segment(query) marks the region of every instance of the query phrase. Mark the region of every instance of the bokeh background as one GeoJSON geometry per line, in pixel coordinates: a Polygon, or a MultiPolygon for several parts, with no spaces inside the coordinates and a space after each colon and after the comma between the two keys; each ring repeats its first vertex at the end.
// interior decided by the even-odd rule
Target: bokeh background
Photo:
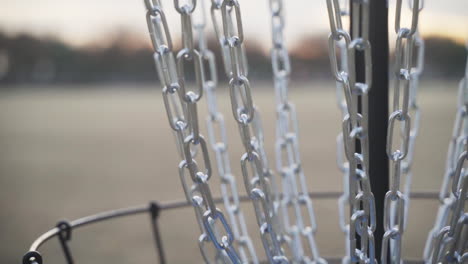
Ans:
{"type": "MultiPolygon", "coordinates": [[[[0,263],[18,263],[36,237],[52,227],[61,219],[73,219],[106,210],[147,203],[151,200],[163,201],[182,200],[183,196],[177,172],[178,159],[172,135],[167,122],[158,81],[155,72],[142,1],[43,0],[38,2],[0,0],[0,263]]],[[[297,104],[303,164],[312,191],[338,191],[342,189],[340,173],[335,164],[335,138],[340,128],[340,115],[335,102],[335,88],[329,65],[327,44],[328,24],[325,1],[286,1],[286,40],[291,54],[292,68],[291,99],[297,104]]],[[[456,109],[456,89],[464,71],[466,55],[464,46],[468,36],[468,2],[464,0],[426,1],[420,20],[420,32],[426,42],[425,69],[421,84],[419,101],[422,112],[420,135],[416,141],[413,191],[438,191],[444,171],[444,162],[456,109]]],[[[140,263],[156,261],[147,215],[120,219],[83,228],[74,233],[71,244],[77,263],[140,263]]],[[[253,96],[262,113],[267,151],[273,160],[275,107],[269,58],[270,40],[267,1],[241,1],[253,96]]],[[[198,232],[191,208],[162,213],[161,219],[162,233],[169,263],[201,263],[196,241],[198,232]]],[[[408,230],[405,234],[404,253],[406,258],[420,259],[427,234],[433,223],[438,201],[415,200],[411,202],[408,230]]],[[[340,257],[344,252],[344,237],[339,230],[336,199],[314,200],[319,230],[316,238],[323,256],[340,257]]],[[[221,109],[226,116],[233,169],[238,179],[239,190],[244,194],[239,163],[242,150],[235,122],[231,117],[227,82],[220,68],[219,100],[221,109]]],[[[163,0],[175,44],[180,47],[180,20],[170,0],[163,0]]],[[[65,263],[56,239],[40,249],[48,263],[65,263]]],[[[243,207],[249,220],[248,226],[258,252],[262,252],[251,204],[245,203],[243,207]]],[[[390,1],[390,47],[394,42],[393,19],[395,1],[390,1]]],[[[209,48],[215,51],[220,66],[219,48],[210,33],[209,48]]],[[[219,196],[219,180],[213,177],[213,192],[219,196]]],[[[204,105],[199,115],[207,115],[204,105]]]]}

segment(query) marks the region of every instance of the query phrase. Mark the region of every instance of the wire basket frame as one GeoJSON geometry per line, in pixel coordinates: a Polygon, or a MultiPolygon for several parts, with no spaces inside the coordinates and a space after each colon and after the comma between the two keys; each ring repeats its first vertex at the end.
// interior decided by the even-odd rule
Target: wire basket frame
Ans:
{"type": "MultiPolygon", "coordinates": [[[[72,250],[68,243],[71,239],[71,233],[76,231],[81,227],[108,221],[129,216],[144,215],[149,215],[151,223],[151,230],[154,240],[158,263],[163,264],[169,263],[166,256],[163,244],[164,241],[161,233],[161,229],[158,220],[162,213],[169,211],[190,207],[192,205],[185,201],[173,201],[171,202],[150,202],[147,204],[101,212],[71,221],[59,221],[55,227],[39,236],[31,245],[28,252],[22,257],[22,264],[42,264],[47,263],[44,259],[43,255],[39,252],[40,247],[56,236],[59,240],[65,259],[65,263],[70,264],[74,264],[72,250]]],[[[328,199],[336,199],[342,194],[338,192],[313,192],[309,193],[310,198],[321,200],[328,199]]],[[[435,192],[415,192],[411,194],[411,198],[422,200],[437,200],[439,194],[435,192]]],[[[337,256],[325,257],[331,263],[340,263],[342,259],[337,256]]],[[[250,201],[248,196],[241,196],[239,201],[244,202],[250,201]]],[[[422,263],[418,260],[406,260],[406,263],[422,263]]],[[[215,203],[223,203],[222,197],[214,199],[215,203]]]]}

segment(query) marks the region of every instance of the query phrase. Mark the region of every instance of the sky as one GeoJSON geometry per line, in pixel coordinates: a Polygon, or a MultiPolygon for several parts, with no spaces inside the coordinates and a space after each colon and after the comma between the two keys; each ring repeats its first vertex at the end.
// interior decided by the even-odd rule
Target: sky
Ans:
{"type": "MultiPolygon", "coordinates": [[[[143,0],[42,0],[38,1],[22,0],[0,0],[0,31],[12,34],[20,32],[32,33],[37,36],[53,36],[63,40],[72,45],[79,46],[100,41],[111,32],[121,29],[143,36],[147,36],[147,28],[143,0]]],[[[420,16],[420,30],[423,36],[434,35],[449,37],[463,43],[468,37],[468,0],[425,0],[425,7],[420,16]]],[[[286,37],[289,43],[297,42],[306,35],[321,34],[328,33],[329,29],[325,0],[284,0],[286,11],[286,37]]],[[[270,37],[269,29],[268,0],[239,0],[246,37],[254,39],[267,44],[270,37]]],[[[173,6],[173,0],[162,0],[171,29],[172,35],[180,36],[180,19],[173,6]]],[[[390,25],[393,25],[395,0],[390,0],[390,25]]],[[[405,12],[404,17],[409,18],[409,8],[404,8],[405,12]]]]}

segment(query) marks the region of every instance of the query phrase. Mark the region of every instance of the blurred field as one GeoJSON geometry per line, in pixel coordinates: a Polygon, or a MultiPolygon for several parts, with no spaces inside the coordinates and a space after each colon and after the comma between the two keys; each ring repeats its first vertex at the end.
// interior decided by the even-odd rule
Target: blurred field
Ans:
{"type": "MultiPolygon", "coordinates": [[[[1,263],[18,263],[34,239],[63,218],[72,219],[106,210],[141,204],[151,200],[165,201],[183,199],[177,171],[178,162],[172,135],[167,122],[158,86],[140,90],[129,85],[102,89],[87,86],[82,89],[45,89],[37,87],[24,87],[15,92],[0,92],[0,255],[1,263]]],[[[341,176],[335,164],[335,138],[340,127],[338,110],[336,110],[333,83],[316,83],[311,86],[303,84],[294,86],[291,97],[296,104],[299,118],[302,159],[312,191],[341,191],[341,176]]],[[[454,119],[457,83],[432,83],[422,83],[419,101],[422,111],[421,128],[416,147],[413,189],[419,191],[438,191],[444,169],[444,161],[454,119]]],[[[155,258],[148,216],[136,216],[83,228],[73,234],[72,246],[77,263],[155,263],[155,258]]],[[[162,230],[169,263],[201,263],[196,241],[198,234],[192,210],[188,209],[163,213],[161,220],[162,230]]],[[[409,226],[405,234],[404,255],[409,258],[420,258],[428,230],[431,226],[436,213],[437,201],[415,200],[411,203],[409,226]]],[[[341,256],[344,251],[344,237],[338,226],[336,200],[314,200],[319,229],[317,237],[322,256],[341,256]]],[[[266,88],[254,91],[254,99],[261,110],[266,136],[267,151],[273,163],[274,122],[273,91],[266,88]]],[[[239,160],[242,153],[240,140],[231,113],[227,94],[224,90],[219,93],[220,105],[226,116],[233,168],[237,176],[240,190],[244,193],[241,183],[239,160]]],[[[55,238],[41,249],[47,263],[65,263],[55,238]]],[[[250,203],[244,203],[244,208],[249,219],[249,229],[258,252],[262,250],[250,203]]],[[[219,195],[218,180],[213,176],[213,191],[219,195]]]]}

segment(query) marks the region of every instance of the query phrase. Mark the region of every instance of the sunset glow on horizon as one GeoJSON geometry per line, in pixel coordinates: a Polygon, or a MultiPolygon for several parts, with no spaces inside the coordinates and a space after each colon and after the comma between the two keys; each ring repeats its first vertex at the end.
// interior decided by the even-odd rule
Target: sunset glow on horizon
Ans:
{"type": "MultiPolygon", "coordinates": [[[[102,0],[98,1],[86,0],[79,1],[57,0],[42,0],[40,5],[24,0],[0,0],[2,7],[0,11],[0,31],[10,34],[25,33],[37,36],[51,36],[62,40],[71,45],[80,46],[101,42],[104,38],[122,30],[133,33],[136,37],[147,38],[147,31],[143,1],[120,1],[102,0]]],[[[468,35],[468,0],[450,0],[444,1],[432,0],[426,0],[424,12],[421,13],[420,26],[422,36],[438,36],[450,38],[460,43],[467,41],[468,35]]],[[[329,28],[325,0],[315,1],[295,0],[286,2],[286,36],[288,44],[295,45],[306,36],[323,35],[328,34],[329,28]]],[[[253,1],[240,0],[245,33],[249,39],[269,45],[270,32],[268,15],[267,0],[253,1]]],[[[164,5],[174,39],[179,39],[180,31],[180,23],[179,18],[172,6],[172,0],[163,0],[164,5]]],[[[390,38],[394,38],[393,25],[395,0],[390,3],[389,18],[390,38]]],[[[212,30],[211,21],[207,21],[208,31],[212,30]]],[[[408,12],[405,17],[410,17],[408,12]]]]}

